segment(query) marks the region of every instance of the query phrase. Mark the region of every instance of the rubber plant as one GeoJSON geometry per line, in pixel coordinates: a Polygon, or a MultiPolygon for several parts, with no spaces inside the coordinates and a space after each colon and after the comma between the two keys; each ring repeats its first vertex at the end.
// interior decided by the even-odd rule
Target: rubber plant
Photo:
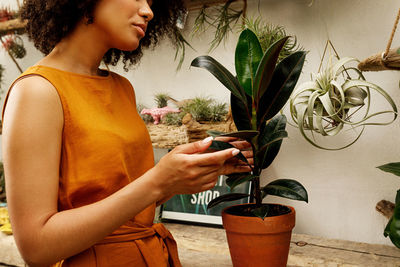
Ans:
{"type": "MultiPolygon", "coordinates": [[[[395,200],[395,206],[393,215],[390,219],[384,231],[384,235],[385,237],[389,237],[393,244],[398,248],[400,248],[400,188],[397,192],[395,200]]],[[[383,171],[391,173],[395,175],[400,176],[400,162],[392,162],[394,163],[390,163],[380,166],[376,167],[383,171]]]]}
{"type": "MultiPolygon", "coordinates": [[[[233,118],[238,131],[230,133],[208,132],[214,136],[221,136],[236,137],[247,141],[251,144],[254,156],[254,164],[250,173],[238,173],[229,175],[226,182],[232,190],[238,185],[248,181],[252,181],[252,188],[250,194],[230,193],[214,199],[208,204],[208,209],[225,201],[231,201],[250,197],[250,202],[255,202],[247,212],[263,219],[268,216],[269,205],[261,202],[266,195],[273,195],[308,202],[307,190],[297,181],[290,179],[278,179],[262,187],[260,183],[260,172],[271,164],[279,152],[283,139],[288,136],[286,129],[286,117],[282,114],[278,114],[289,98],[301,73],[305,58],[306,52],[298,51],[285,58],[277,64],[278,57],[288,37],[282,38],[274,43],[263,53],[260,43],[256,35],[250,29],[245,29],[240,34],[235,53],[235,61],[236,75],[234,75],[215,59],[209,56],[202,56],[195,58],[190,65],[205,69],[215,76],[231,93],[230,98],[233,118]]],[[[216,150],[223,150],[233,146],[228,143],[214,140],[210,148],[216,150]]],[[[237,157],[248,164],[243,154],[239,153],[237,157]]]]}

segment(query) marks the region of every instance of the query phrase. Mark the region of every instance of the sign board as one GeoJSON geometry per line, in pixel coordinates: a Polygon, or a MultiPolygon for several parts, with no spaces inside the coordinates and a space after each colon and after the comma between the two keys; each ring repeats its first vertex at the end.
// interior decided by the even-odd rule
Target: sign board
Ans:
{"type": "MultiPolygon", "coordinates": [[[[224,208],[232,205],[245,203],[249,202],[247,198],[235,201],[225,202],[218,205],[208,210],[207,209],[208,203],[213,199],[219,196],[227,193],[231,193],[230,189],[225,182],[227,176],[220,176],[216,185],[213,189],[202,192],[201,193],[184,195],[176,195],[165,203],[163,205],[161,214],[161,218],[165,219],[209,224],[222,225],[221,213],[224,208]]],[[[233,192],[238,193],[249,193],[250,189],[250,183],[248,182],[235,187],[233,192]]]]}

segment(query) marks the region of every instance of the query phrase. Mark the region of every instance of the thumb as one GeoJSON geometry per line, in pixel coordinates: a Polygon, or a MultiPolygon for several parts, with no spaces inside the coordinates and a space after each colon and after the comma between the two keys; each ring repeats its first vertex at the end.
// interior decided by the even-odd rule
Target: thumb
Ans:
{"type": "Polygon", "coordinates": [[[206,151],[211,144],[213,139],[213,137],[208,137],[204,139],[204,140],[191,143],[178,146],[175,148],[175,152],[180,153],[187,154],[191,154],[200,153],[206,151]]]}

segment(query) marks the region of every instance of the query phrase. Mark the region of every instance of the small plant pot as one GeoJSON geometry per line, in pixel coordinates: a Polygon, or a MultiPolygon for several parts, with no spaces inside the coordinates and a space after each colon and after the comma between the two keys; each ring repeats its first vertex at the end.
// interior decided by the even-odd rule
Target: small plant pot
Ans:
{"type": "Polygon", "coordinates": [[[243,212],[245,208],[255,204],[242,204],[225,208],[222,212],[223,227],[225,228],[233,266],[236,267],[248,266],[255,267],[282,267],[286,266],[288,257],[292,230],[295,225],[295,211],[293,207],[276,204],[264,204],[279,212],[281,211],[285,214],[269,217],[265,217],[264,220],[258,217],[242,216],[238,214],[243,212]]]}

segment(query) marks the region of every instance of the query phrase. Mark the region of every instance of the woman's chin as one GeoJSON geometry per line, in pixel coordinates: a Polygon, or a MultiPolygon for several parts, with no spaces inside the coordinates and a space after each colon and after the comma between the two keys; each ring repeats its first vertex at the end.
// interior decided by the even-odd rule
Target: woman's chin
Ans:
{"type": "Polygon", "coordinates": [[[118,49],[125,52],[128,52],[136,50],[139,46],[139,42],[135,42],[135,43],[120,45],[122,46],[115,47],[118,49]]]}

